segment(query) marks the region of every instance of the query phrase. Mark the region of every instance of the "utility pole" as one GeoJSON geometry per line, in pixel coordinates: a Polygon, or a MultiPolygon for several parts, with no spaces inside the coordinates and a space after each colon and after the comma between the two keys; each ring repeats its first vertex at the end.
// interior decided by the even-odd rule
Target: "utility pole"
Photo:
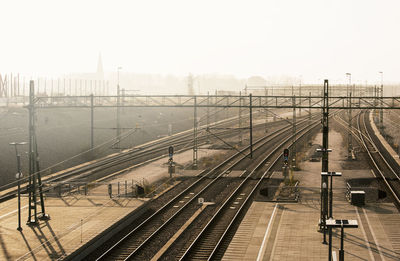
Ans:
{"type": "Polygon", "coordinates": [[[351,133],[352,127],[352,92],[350,91],[348,99],[349,100],[348,105],[348,125],[348,130],[349,128],[348,135],[348,159],[352,159],[353,150],[352,141],[352,131],[351,133]]]}
{"type": "Polygon", "coordinates": [[[309,116],[308,114],[310,123],[311,125],[311,92],[309,92],[309,112],[308,110],[309,114],[308,112],[309,116]]]}
{"type": "MultiPolygon", "coordinates": [[[[271,86],[271,96],[275,95],[274,94],[274,88],[275,87],[271,86]]],[[[276,120],[276,115],[274,112],[273,117],[273,122],[277,121],[276,120]]],[[[275,98],[275,105],[277,108],[277,98],[275,98]]]]}
{"type": "Polygon", "coordinates": [[[90,133],[91,137],[91,148],[93,151],[94,145],[94,98],[93,94],[90,95],[91,107],[91,129],[90,133]]]}
{"type": "MultiPolygon", "coordinates": [[[[380,71],[381,78],[380,95],[381,100],[380,103],[381,108],[383,107],[383,71],[380,71]]],[[[379,119],[381,131],[383,134],[383,110],[384,109],[380,109],[380,115],[379,119]]]]}
{"type": "MultiPolygon", "coordinates": [[[[214,123],[218,122],[219,119],[218,114],[218,109],[219,108],[215,107],[214,119],[214,123]]],[[[218,92],[216,89],[215,91],[214,104],[217,104],[217,98],[218,92]]]]}
{"type": "Polygon", "coordinates": [[[252,112],[252,95],[250,92],[249,97],[249,111],[250,115],[249,119],[250,123],[249,122],[250,128],[250,158],[253,158],[253,129],[252,112]]]}
{"type": "Polygon", "coordinates": [[[125,108],[122,107],[124,107],[125,99],[125,90],[123,87],[121,91],[121,97],[122,95],[121,100],[121,104],[122,108],[121,109],[123,114],[125,114],[125,108]]]}
{"type": "Polygon", "coordinates": [[[194,125],[193,129],[194,131],[193,152],[193,169],[197,169],[197,152],[198,148],[197,131],[198,126],[197,119],[197,98],[198,97],[194,96],[194,125]]]}
{"type": "Polygon", "coordinates": [[[117,113],[116,122],[117,120],[116,140],[117,148],[121,147],[120,146],[121,131],[120,126],[120,90],[119,73],[120,69],[122,69],[123,68],[119,67],[117,69],[117,113]]]}
{"type": "Polygon", "coordinates": [[[239,145],[242,145],[243,141],[242,132],[242,126],[243,128],[242,121],[242,101],[241,90],[239,93],[239,145]]]}
{"type": "Polygon", "coordinates": [[[352,159],[353,150],[352,141],[352,109],[351,111],[352,100],[351,95],[352,97],[351,84],[351,73],[346,73],[346,76],[348,76],[349,81],[347,89],[347,105],[349,109],[348,110],[348,159],[352,159]]]}
{"type": "MultiPolygon", "coordinates": [[[[269,111],[268,108],[265,108],[265,132],[268,132],[267,128],[268,124],[269,111]]],[[[265,88],[266,104],[267,106],[268,104],[268,90],[265,86],[264,90],[265,88]]]]}
{"type": "Polygon", "coordinates": [[[301,110],[302,101],[302,97],[301,99],[302,94],[301,89],[302,91],[302,76],[300,75],[299,91],[299,98],[300,96],[299,101],[299,107],[300,105],[299,112],[299,117],[301,117],[301,111],[302,109],[301,110]]]}
{"type": "Polygon", "coordinates": [[[20,77],[18,72],[17,77],[17,96],[21,95],[20,94],[20,77]]]}
{"type": "Polygon", "coordinates": [[[38,223],[38,218],[43,219],[49,219],[49,216],[45,214],[44,202],[42,189],[41,176],[39,165],[39,160],[37,148],[36,133],[36,127],[34,99],[35,99],[34,88],[34,81],[30,80],[30,93],[28,109],[29,109],[29,175],[28,192],[29,196],[28,211],[28,216],[27,225],[34,225],[38,223]],[[40,217],[38,217],[37,212],[37,192],[39,195],[41,205],[42,213],[40,217]]]}
{"type": "Polygon", "coordinates": [[[296,167],[296,156],[297,152],[296,143],[296,106],[296,99],[295,95],[293,96],[292,96],[293,114],[292,125],[293,123],[292,130],[292,162],[291,166],[292,172],[296,167]]]}
{"type": "Polygon", "coordinates": [[[209,132],[210,122],[210,96],[208,91],[207,94],[207,100],[206,117],[207,139],[207,143],[210,143],[210,136],[209,132]]]}
{"type": "Polygon", "coordinates": [[[21,170],[21,158],[18,152],[18,150],[17,146],[20,145],[24,145],[28,143],[26,142],[13,142],[9,144],[15,147],[15,148],[17,163],[17,172],[16,176],[18,189],[17,191],[18,195],[18,225],[17,229],[18,231],[22,231],[23,230],[21,226],[21,212],[20,187],[20,180],[23,176],[21,170]]]}
{"type": "MultiPolygon", "coordinates": [[[[323,98],[322,119],[323,141],[323,145],[321,150],[322,154],[322,172],[328,172],[328,154],[331,150],[328,149],[329,121],[329,97],[328,88],[329,90],[328,80],[324,80],[323,98]]],[[[323,243],[325,244],[327,243],[326,238],[326,222],[328,214],[328,176],[321,176],[321,203],[320,224],[320,228],[324,233],[323,243]]]]}

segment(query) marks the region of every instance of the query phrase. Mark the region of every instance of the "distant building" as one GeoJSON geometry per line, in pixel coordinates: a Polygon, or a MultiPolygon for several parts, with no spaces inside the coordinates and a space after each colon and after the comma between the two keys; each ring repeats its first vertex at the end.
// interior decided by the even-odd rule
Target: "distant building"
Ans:
{"type": "Polygon", "coordinates": [[[259,76],[253,76],[249,78],[248,77],[246,84],[246,86],[251,88],[252,87],[265,87],[267,83],[265,79],[263,77],[259,76]]]}

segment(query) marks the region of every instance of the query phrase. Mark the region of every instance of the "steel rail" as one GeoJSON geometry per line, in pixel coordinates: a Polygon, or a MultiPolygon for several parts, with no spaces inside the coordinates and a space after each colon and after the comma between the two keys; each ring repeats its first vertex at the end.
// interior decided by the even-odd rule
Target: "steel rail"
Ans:
{"type": "MultiPolygon", "coordinates": [[[[218,175],[214,180],[213,182],[208,184],[199,192],[194,196],[184,205],[180,208],[180,210],[173,215],[149,237],[137,248],[128,256],[125,260],[129,259],[139,251],[150,239],[170,222],[171,222],[174,217],[176,216],[188,205],[197,197],[202,193],[209,187],[214,183],[215,183],[218,178],[222,178],[224,174],[232,169],[243,160],[247,157],[245,156],[247,155],[243,156],[238,160],[232,164],[226,169],[219,174],[218,175]]],[[[271,137],[270,137],[266,140],[261,139],[258,141],[262,141],[255,150],[262,148],[265,144],[269,142],[273,139],[279,137],[282,133],[285,134],[285,132],[281,130],[280,130],[271,137]]],[[[306,121],[304,121],[300,124],[302,124],[306,121]]],[[[291,138],[290,136],[289,139],[291,138]]]]}
{"type": "MultiPolygon", "coordinates": [[[[396,177],[397,181],[400,182],[400,178],[395,171],[382,154],[373,140],[369,131],[366,125],[365,118],[370,114],[368,114],[364,112],[363,114],[364,118],[362,124],[367,136],[368,138],[369,136],[368,142],[370,142],[375,151],[373,155],[378,155],[381,161],[383,161],[385,165],[383,166],[379,166],[379,164],[372,154],[364,136],[364,135],[360,136],[363,141],[363,145],[368,154],[370,159],[378,173],[382,178],[388,189],[389,189],[397,204],[400,204],[399,192],[397,190],[391,183],[388,179],[387,175],[389,174],[385,172],[382,169],[382,167],[386,167],[394,177],[396,177]]],[[[357,122],[359,128],[361,131],[361,113],[357,122]]]]}
{"type": "MultiPolygon", "coordinates": [[[[204,191],[210,186],[215,183],[218,178],[222,177],[223,174],[233,168],[237,164],[247,157],[242,155],[247,149],[248,151],[250,146],[247,146],[237,153],[232,155],[228,158],[209,171],[198,180],[192,184],[187,188],[168,202],[164,207],[158,210],[154,213],[115,244],[99,257],[97,260],[104,258],[114,249],[135,232],[139,230],[145,224],[157,215],[166,209],[175,202],[186,193],[195,185],[199,183],[203,179],[210,177],[220,169],[227,165],[231,163],[231,161],[240,156],[242,156],[234,164],[227,167],[227,169],[220,171],[218,175],[199,192],[195,196],[194,194],[188,202],[184,205],[154,232],[132,252],[124,259],[127,260],[136,253],[155,235],[164,227],[175,217],[189,204],[199,195],[204,191]]],[[[261,147],[270,140],[276,137],[282,133],[284,133],[284,129],[280,129],[268,135],[257,140],[253,145],[258,145],[257,149],[261,147]]],[[[302,121],[306,123],[306,120],[302,121]]]]}
{"type": "MultiPolygon", "coordinates": [[[[179,260],[185,260],[190,258],[188,256],[192,250],[193,251],[195,244],[197,244],[206,233],[207,229],[209,229],[214,222],[216,222],[220,214],[225,208],[232,199],[237,197],[237,193],[260,168],[264,166],[265,162],[267,161],[280,150],[282,149],[282,147],[292,140],[293,135],[292,134],[285,139],[279,144],[275,146],[274,150],[264,157],[257,165],[245,178],[231,194],[219,208],[212,218],[208,222],[205,226],[186,250],[180,258],[179,260]]],[[[216,246],[213,249],[208,259],[209,260],[213,257],[225,236],[226,234],[233,224],[245,205],[253,195],[253,194],[261,183],[267,174],[275,165],[280,157],[280,153],[273,161],[259,179],[257,183],[253,187],[250,192],[246,197],[240,207],[236,212],[233,218],[219,239],[216,246]]],[[[307,133],[318,125],[318,122],[314,122],[312,125],[308,125],[301,129],[296,132],[296,135],[302,134],[296,138],[296,141],[302,137],[307,133]]]]}
{"type": "MultiPolygon", "coordinates": [[[[173,135],[173,137],[163,138],[158,141],[152,141],[132,149],[124,153],[119,153],[112,156],[107,156],[94,161],[93,163],[64,172],[56,176],[51,177],[45,176],[43,180],[43,185],[53,182],[60,182],[62,179],[64,184],[73,179],[78,178],[82,178],[93,175],[97,171],[112,167],[132,160],[136,160],[141,157],[145,157],[150,155],[154,155],[154,151],[159,152],[167,149],[172,142],[175,145],[186,145],[188,141],[192,140],[192,129],[173,135]]],[[[0,197],[0,203],[15,197],[16,189],[6,193],[0,197]]],[[[227,124],[237,121],[237,119],[231,119],[229,122],[224,120],[215,125],[216,126],[227,124]]],[[[217,135],[225,136],[228,135],[233,135],[231,131],[222,131],[217,133],[217,135]]],[[[203,142],[199,145],[205,144],[205,140],[208,138],[204,135],[199,137],[200,142],[203,142]]],[[[54,186],[49,186],[43,189],[43,193],[51,190],[54,186]]],[[[265,125],[261,123],[254,126],[255,129],[261,128],[265,125]]],[[[278,126],[284,122],[282,121],[278,121],[273,123],[278,126]]],[[[22,193],[27,190],[24,184],[21,188],[22,193]]],[[[203,126],[198,130],[204,130],[207,126],[203,126]]],[[[185,147],[180,150],[178,148],[177,152],[184,151],[185,147]]],[[[161,156],[154,158],[157,159],[161,156]]],[[[166,154],[160,155],[165,156],[166,154]]]]}
{"type": "MultiPolygon", "coordinates": [[[[258,187],[261,183],[261,182],[265,177],[268,172],[272,169],[279,159],[279,155],[269,166],[268,168],[262,175],[258,181],[254,186],[240,207],[237,211],[229,224],[218,241],[216,245],[212,251],[208,259],[209,261],[216,254],[219,247],[221,243],[224,239],[226,235],[240,214],[243,208],[251,197],[254,192],[258,187]]],[[[212,222],[216,220],[218,214],[222,211],[224,207],[234,196],[236,197],[235,193],[238,191],[239,187],[238,187],[225,202],[219,209],[217,212],[201,231],[196,238],[191,244],[180,259],[181,260],[185,259],[189,252],[191,247],[193,247],[196,241],[200,240],[201,234],[205,233],[206,229],[211,226],[212,222]]],[[[315,121],[310,125],[296,132],[296,142],[316,127],[318,126],[319,121],[315,121]],[[302,132],[304,132],[299,136],[297,136],[302,132]]],[[[269,154],[260,162],[257,165],[248,175],[245,180],[239,185],[241,186],[257,171],[261,168],[264,164],[275,152],[274,151],[269,154]]],[[[292,136],[285,141],[278,145],[277,150],[285,144],[291,140],[292,136]]],[[[334,111],[331,115],[335,115],[340,111],[334,111]]],[[[290,144],[289,148],[294,144],[290,144]]]]}
{"type": "MultiPolygon", "coordinates": [[[[102,161],[97,162],[89,166],[84,166],[84,169],[76,171],[72,173],[68,173],[60,178],[64,179],[67,177],[72,176],[72,179],[83,178],[92,175],[98,171],[113,167],[139,158],[143,158],[150,155],[153,156],[159,152],[166,151],[173,141],[169,140],[162,143],[156,144],[152,144],[152,146],[144,147],[140,148],[140,150],[132,151],[123,154],[119,154],[114,157],[106,158],[102,161]]],[[[173,145],[178,147],[183,146],[175,151],[180,152],[187,150],[186,145],[189,143],[187,142],[192,140],[191,133],[182,137],[176,137],[173,145]]],[[[222,131],[215,134],[224,137],[231,136],[235,134],[230,131],[222,131]]],[[[199,141],[199,145],[207,144],[207,135],[202,136],[198,137],[199,141]]],[[[162,154],[161,156],[153,158],[156,159],[168,155],[166,154],[162,154]]],[[[264,127],[260,123],[256,128],[256,129],[264,127]]],[[[64,180],[64,184],[65,183],[71,179],[64,180]]],[[[50,181],[53,182],[58,180],[56,179],[50,181]]]]}
{"type": "MultiPolygon", "coordinates": [[[[393,196],[395,201],[399,204],[400,204],[399,198],[396,193],[379,167],[379,165],[374,159],[368,147],[364,142],[367,141],[373,145],[375,150],[374,153],[380,154],[381,159],[388,164],[390,171],[397,176],[399,176],[397,174],[392,168],[380,151],[376,146],[371,137],[364,133],[362,133],[360,125],[358,121],[357,122],[357,123],[359,127],[360,128],[352,127],[351,133],[352,131],[354,137],[357,139],[361,146],[363,146],[369,157],[373,166],[376,170],[372,169],[372,173],[377,179],[379,175],[380,176],[384,182],[386,186],[390,191],[393,196]]],[[[341,124],[344,128],[348,129],[347,123],[342,119],[340,118],[335,118],[339,124],[341,124]]],[[[361,115],[358,116],[361,117],[361,115]]],[[[364,123],[365,125],[365,120],[364,123]]]]}

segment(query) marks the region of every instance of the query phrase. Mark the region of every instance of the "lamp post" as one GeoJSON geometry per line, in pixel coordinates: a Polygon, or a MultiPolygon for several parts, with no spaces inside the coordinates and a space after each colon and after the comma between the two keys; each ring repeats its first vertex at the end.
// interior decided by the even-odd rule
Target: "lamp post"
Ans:
{"type": "Polygon", "coordinates": [[[328,219],[326,223],[327,226],[329,231],[329,239],[328,256],[328,260],[331,261],[332,259],[332,228],[341,228],[340,246],[339,253],[339,261],[344,261],[344,228],[358,228],[358,224],[357,220],[342,220],[328,219]]]}
{"type": "Polygon", "coordinates": [[[18,231],[22,231],[21,222],[21,211],[20,192],[20,180],[22,177],[21,166],[20,155],[18,154],[18,150],[17,146],[20,145],[24,145],[28,143],[26,142],[13,142],[8,144],[11,145],[15,147],[16,156],[17,162],[17,172],[16,176],[18,187],[17,194],[18,192],[18,225],[17,229],[18,231]]]}
{"type": "Polygon", "coordinates": [[[329,212],[328,216],[329,218],[333,218],[333,177],[336,176],[334,177],[342,176],[342,173],[340,172],[321,172],[321,176],[326,176],[330,177],[330,187],[328,183],[329,193],[329,212]]]}

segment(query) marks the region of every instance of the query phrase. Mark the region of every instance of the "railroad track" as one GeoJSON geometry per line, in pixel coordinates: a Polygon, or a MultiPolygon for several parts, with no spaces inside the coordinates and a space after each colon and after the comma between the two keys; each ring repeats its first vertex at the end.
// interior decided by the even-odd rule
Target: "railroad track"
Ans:
{"type": "MultiPolygon", "coordinates": [[[[393,158],[387,151],[376,136],[372,128],[370,121],[370,111],[360,111],[357,115],[357,122],[355,127],[354,124],[351,131],[353,137],[357,140],[360,145],[366,152],[370,161],[372,172],[375,177],[382,181],[384,185],[392,196],[393,200],[400,206],[400,179],[398,173],[400,173],[400,167],[393,158]]],[[[346,129],[348,130],[347,122],[336,116],[335,120],[346,129]]]]}
{"type": "MultiPolygon", "coordinates": [[[[264,179],[269,177],[271,173],[271,169],[278,163],[281,156],[282,148],[291,146],[291,135],[276,145],[276,148],[263,157],[261,161],[252,166],[242,182],[223,203],[212,217],[185,251],[179,256],[179,260],[206,260],[221,259],[230,241],[234,234],[234,230],[239,226],[241,218],[244,216],[246,208],[251,204],[251,199],[264,179]],[[264,167],[268,163],[267,168],[264,167]]],[[[299,130],[297,139],[299,139],[309,131],[318,126],[318,122],[316,122],[299,130]]]]}
{"type": "MultiPolygon", "coordinates": [[[[139,162],[150,161],[166,156],[167,147],[174,144],[176,153],[187,149],[191,146],[193,139],[193,130],[188,130],[178,134],[141,145],[134,148],[93,161],[92,163],[42,177],[43,185],[43,191],[47,192],[55,187],[54,183],[81,182],[87,182],[116,172],[134,164],[139,162]]],[[[237,135],[237,130],[227,129],[222,128],[215,131],[215,135],[224,138],[237,135]]],[[[17,192],[16,187],[7,190],[7,192],[0,196],[0,203],[13,198],[17,192]]],[[[231,119],[217,123],[212,127],[225,127],[235,123],[238,119],[231,119]]],[[[198,146],[208,143],[209,135],[198,136],[198,146]]],[[[270,124],[270,128],[288,125],[286,121],[277,121],[270,124]]],[[[26,193],[26,184],[21,183],[21,193],[26,193]]],[[[253,127],[256,130],[263,128],[265,124],[259,124],[253,127]]],[[[204,126],[199,129],[199,133],[207,128],[204,126]]]]}
{"type": "Polygon", "coordinates": [[[373,172],[375,176],[382,180],[387,187],[397,205],[400,205],[400,178],[398,173],[400,173],[400,167],[394,160],[392,156],[388,153],[374,133],[370,123],[369,116],[370,115],[368,111],[363,111],[358,117],[357,125],[359,133],[359,137],[361,141],[363,146],[367,153],[371,161],[371,165],[373,172]]]}
{"type": "MultiPolygon", "coordinates": [[[[274,164],[265,165],[267,161],[274,163],[279,159],[282,151],[282,146],[286,145],[290,141],[292,136],[284,129],[282,128],[256,141],[254,145],[254,152],[261,151],[260,154],[267,153],[268,157],[264,157],[257,164],[253,163],[251,169],[240,178],[231,178],[224,176],[240,163],[244,161],[248,161],[248,156],[249,146],[243,149],[201,176],[193,183],[150,216],[111,246],[106,248],[104,252],[97,260],[107,260],[150,259],[155,255],[163,256],[163,253],[159,253],[161,246],[166,245],[169,239],[194,215],[199,215],[197,219],[207,219],[222,211],[238,192],[246,194],[244,202],[248,202],[250,197],[247,195],[252,195],[260,183],[274,164]],[[214,201],[215,205],[209,206],[202,210],[198,210],[202,207],[195,201],[200,197],[204,198],[207,201],[214,201]],[[266,168],[265,172],[259,171],[266,168]]],[[[319,124],[315,122],[311,127],[306,119],[298,124],[298,133],[303,133],[319,124]]],[[[167,250],[168,254],[174,252],[167,250]]],[[[243,205],[238,206],[241,210],[243,205]]],[[[204,220],[205,225],[208,220],[204,220]]]]}

